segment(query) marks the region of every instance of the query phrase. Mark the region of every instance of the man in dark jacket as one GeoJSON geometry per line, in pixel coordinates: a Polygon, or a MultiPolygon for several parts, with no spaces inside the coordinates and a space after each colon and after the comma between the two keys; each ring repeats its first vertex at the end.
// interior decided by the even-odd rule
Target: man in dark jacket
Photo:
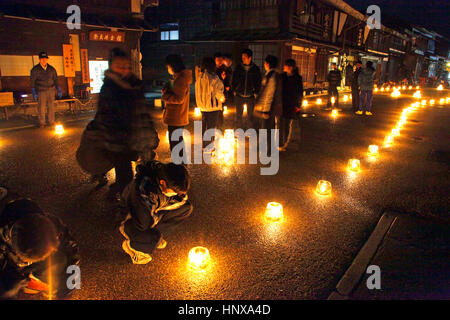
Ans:
{"type": "Polygon", "coordinates": [[[71,274],[67,274],[67,267],[79,264],[80,259],[77,244],[64,224],[57,217],[44,213],[36,203],[28,199],[19,196],[0,186],[0,299],[8,299],[13,298],[22,290],[26,293],[34,294],[41,292],[45,295],[55,298],[64,298],[75,288],[68,288],[67,282],[71,274]]]}
{"type": "Polygon", "coordinates": [[[247,105],[247,121],[249,126],[253,128],[257,128],[257,125],[253,116],[253,112],[255,101],[261,87],[261,73],[259,67],[252,62],[252,58],[253,52],[249,49],[244,49],[242,52],[242,63],[238,65],[233,73],[232,84],[232,91],[235,98],[234,100],[236,107],[236,119],[235,124],[236,128],[242,128],[243,125],[242,120],[244,105],[247,105]]]}
{"type": "Polygon", "coordinates": [[[59,99],[63,95],[58,85],[56,69],[48,63],[48,56],[46,52],[39,52],[39,59],[40,63],[36,65],[32,68],[30,73],[31,77],[31,86],[34,100],[38,100],[39,124],[40,128],[45,126],[45,120],[46,110],[48,110],[48,121],[49,125],[53,125],[55,121],[55,112],[54,108],[55,90],[56,89],[59,99]]]}
{"type": "Polygon", "coordinates": [[[361,71],[362,63],[362,62],[358,60],[355,65],[355,71],[353,72],[351,84],[352,96],[352,107],[353,111],[355,111],[359,110],[359,100],[360,102],[359,91],[358,78],[361,71]]]}
{"type": "Polygon", "coordinates": [[[131,161],[135,161],[139,158],[151,161],[155,155],[154,151],[159,143],[158,136],[153,124],[151,116],[152,112],[151,107],[145,105],[142,88],[142,81],[131,73],[129,59],[123,51],[119,50],[112,51],[110,63],[110,69],[105,72],[105,79],[99,95],[98,107],[95,117],[88,125],[82,136],[80,146],[77,152],[77,159],[80,166],[93,176],[93,181],[103,185],[107,183],[106,173],[114,167],[116,172],[116,182],[110,186],[109,198],[115,199],[131,181],[133,177],[131,161]]]}
{"type": "Polygon", "coordinates": [[[330,108],[331,106],[331,98],[334,97],[335,99],[335,106],[338,107],[339,105],[339,96],[337,88],[340,84],[342,79],[340,71],[337,68],[337,64],[333,62],[332,66],[332,70],[328,73],[327,80],[329,84],[328,93],[328,98],[327,107],[330,108]]]}
{"type": "Polygon", "coordinates": [[[136,178],[131,182],[123,192],[121,205],[126,217],[118,229],[125,238],[122,244],[123,250],[130,256],[134,264],[146,264],[152,260],[151,254],[155,249],[164,249],[168,243],[163,239],[163,234],[167,234],[169,230],[178,225],[192,213],[193,207],[187,199],[187,192],[190,186],[190,176],[185,166],[172,163],[163,164],[157,161],[151,161],[136,167],[136,178]]]}

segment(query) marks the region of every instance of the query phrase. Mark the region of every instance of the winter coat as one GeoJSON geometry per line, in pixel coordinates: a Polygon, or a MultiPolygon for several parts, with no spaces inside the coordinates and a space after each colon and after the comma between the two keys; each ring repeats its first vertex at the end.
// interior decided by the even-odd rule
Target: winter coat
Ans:
{"type": "Polygon", "coordinates": [[[359,68],[355,70],[353,74],[351,86],[352,88],[352,90],[358,90],[359,86],[358,83],[358,79],[359,75],[361,72],[362,68],[359,68]]]}
{"type": "Polygon", "coordinates": [[[224,92],[224,87],[223,83],[216,74],[212,74],[206,71],[199,73],[195,83],[195,94],[197,107],[199,107],[202,112],[208,112],[222,110],[222,104],[221,100],[225,99],[224,92]]]}
{"type": "Polygon", "coordinates": [[[172,81],[165,87],[166,90],[161,99],[165,102],[165,106],[163,118],[163,122],[169,126],[184,126],[189,124],[189,98],[190,92],[189,88],[192,83],[192,71],[187,69],[186,69],[174,75],[174,80],[172,81]]]}
{"type": "Polygon", "coordinates": [[[44,91],[54,88],[58,86],[57,74],[56,69],[52,66],[48,64],[44,70],[40,63],[32,68],[30,72],[31,82],[31,88],[35,88],[37,92],[44,91]]]}
{"type": "Polygon", "coordinates": [[[26,199],[8,192],[7,197],[0,201],[0,298],[12,298],[23,285],[27,283],[30,275],[36,268],[36,264],[43,264],[39,262],[29,264],[22,261],[14,251],[11,242],[11,231],[15,223],[20,219],[26,216],[36,214],[45,216],[50,219],[56,228],[59,245],[57,249],[57,254],[65,256],[66,266],[79,264],[80,258],[78,245],[70,233],[68,229],[58,217],[44,213],[40,207],[34,202],[29,199],[26,199]]]}
{"type": "Polygon", "coordinates": [[[259,68],[253,62],[248,66],[241,64],[238,65],[233,73],[232,82],[232,88],[233,94],[243,97],[253,97],[259,93],[261,86],[261,73],[259,68]]]}
{"type": "Polygon", "coordinates": [[[329,87],[336,87],[340,86],[340,85],[342,78],[340,71],[336,69],[337,70],[332,70],[328,73],[327,80],[329,84],[329,87]]]}
{"type": "Polygon", "coordinates": [[[281,75],[273,69],[270,69],[263,78],[261,90],[256,101],[254,109],[255,111],[267,114],[278,117],[282,115],[282,86],[281,75]]]}
{"type": "Polygon", "coordinates": [[[373,90],[374,86],[374,78],[375,70],[372,68],[363,68],[358,78],[358,83],[360,87],[360,90],[364,91],[369,90],[373,90]]]}
{"type": "Polygon", "coordinates": [[[188,200],[188,195],[167,197],[162,192],[159,185],[160,177],[158,171],[162,164],[157,161],[151,161],[139,166],[136,169],[137,173],[135,178],[124,190],[122,194],[121,206],[130,214],[135,226],[138,230],[143,231],[156,226],[162,217],[159,213],[160,210],[170,210],[178,208],[185,204],[188,200]]]}
{"type": "Polygon", "coordinates": [[[295,108],[302,106],[303,92],[303,84],[302,77],[297,73],[293,74],[292,76],[288,76],[287,73],[283,73],[282,78],[282,84],[283,88],[282,92],[283,110],[283,117],[288,119],[292,119],[296,118],[295,108]]]}

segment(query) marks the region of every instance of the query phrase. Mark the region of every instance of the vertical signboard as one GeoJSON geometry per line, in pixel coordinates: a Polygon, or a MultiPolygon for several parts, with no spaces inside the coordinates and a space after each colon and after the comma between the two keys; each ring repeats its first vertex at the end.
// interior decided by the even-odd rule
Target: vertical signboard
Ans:
{"type": "Polygon", "coordinates": [[[82,79],[82,83],[90,83],[89,63],[88,60],[88,50],[86,49],[82,49],[80,50],[81,58],[81,63],[82,79]]]}
{"type": "Polygon", "coordinates": [[[63,49],[64,69],[64,75],[69,78],[71,77],[75,77],[75,64],[73,50],[73,46],[70,44],[63,44],[63,49]]]}

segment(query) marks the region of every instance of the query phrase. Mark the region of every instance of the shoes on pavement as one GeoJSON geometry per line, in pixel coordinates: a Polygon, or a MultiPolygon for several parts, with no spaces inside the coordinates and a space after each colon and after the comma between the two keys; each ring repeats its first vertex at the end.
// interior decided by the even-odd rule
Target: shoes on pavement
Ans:
{"type": "Polygon", "coordinates": [[[373,115],[372,112],[366,112],[365,114],[368,116],[372,116],[373,115]]]}
{"type": "Polygon", "coordinates": [[[124,242],[123,240],[122,246],[123,250],[130,256],[133,264],[145,264],[149,263],[152,259],[152,257],[148,254],[138,251],[134,249],[130,246],[130,242],[129,240],[125,240],[124,242]]]}
{"type": "Polygon", "coordinates": [[[167,245],[167,241],[166,241],[161,237],[156,247],[158,249],[164,249],[167,245]]]}
{"type": "Polygon", "coordinates": [[[363,113],[362,111],[356,111],[355,114],[360,115],[364,114],[363,113]]]}

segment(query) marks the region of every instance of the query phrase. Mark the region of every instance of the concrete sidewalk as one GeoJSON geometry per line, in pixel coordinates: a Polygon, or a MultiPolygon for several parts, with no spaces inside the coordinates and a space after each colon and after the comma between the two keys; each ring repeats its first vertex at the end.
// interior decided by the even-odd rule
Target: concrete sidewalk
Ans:
{"type": "Polygon", "coordinates": [[[328,300],[339,300],[343,299],[362,300],[420,299],[450,299],[450,226],[448,221],[425,219],[416,215],[388,211],[383,214],[371,235],[337,285],[335,291],[329,296],[328,300]],[[374,271],[367,273],[367,267],[372,265],[379,266],[381,273],[381,288],[368,290],[367,281],[374,271]]]}

